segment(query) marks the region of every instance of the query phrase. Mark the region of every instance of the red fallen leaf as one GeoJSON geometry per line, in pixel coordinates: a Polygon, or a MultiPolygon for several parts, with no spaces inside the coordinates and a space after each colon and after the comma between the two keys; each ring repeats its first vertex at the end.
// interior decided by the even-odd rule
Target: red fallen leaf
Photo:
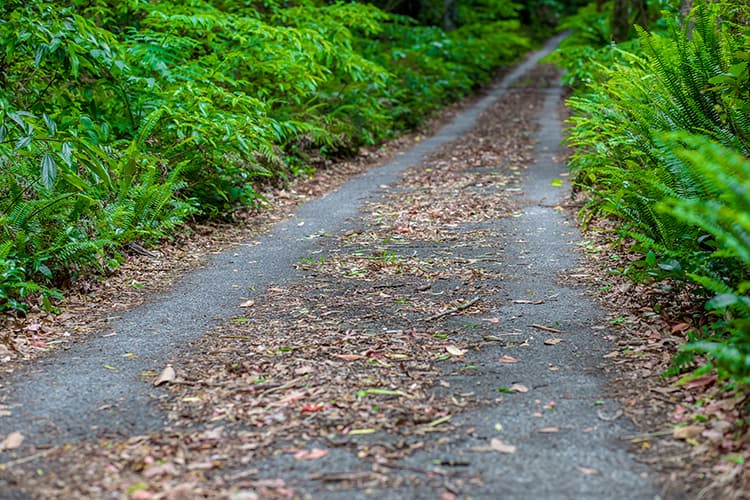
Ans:
{"type": "Polygon", "coordinates": [[[299,410],[303,413],[309,413],[321,411],[330,408],[330,405],[325,403],[319,403],[315,404],[306,404],[299,410]]]}
{"type": "Polygon", "coordinates": [[[314,448],[309,450],[300,450],[296,452],[293,456],[295,460],[314,460],[319,459],[327,455],[329,451],[325,449],[320,449],[314,448]]]}
{"type": "Polygon", "coordinates": [[[354,361],[363,358],[363,356],[362,355],[350,354],[337,354],[333,357],[348,361],[354,361]]]}
{"type": "Polygon", "coordinates": [[[367,351],[365,354],[365,356],[369,358],[380,359],[384,359],[384,356],[381,354],[377,352],[373,351],[367,351]]]}
{"type": "Polygon", "coordinates": [[[515,363],[519,361],[515,358],[511,356],[507,355],[504,355],[500,357],[499,361],[502,363],[515,363]]]}
{"type": "Polygon", "coordinates": [[[46,348],[48,347],[46,343],[45,342],[40,340],[37,340],[32,342],[33,347],[46,348]]]}
{"type": "Polygon", "coordinates": [[[397,234],[403,234],[412,233],[413,231],[411,228],[402,226],[399,226],[393,231],[397,234]]]}
{"type": "Polygon", "coordinates": [[[717,375],[705,375],[707,376],[700,377],[696,379],[691,380],[683,384],[684,389],[693,389],[703,387],[714,383],[717,379],[717,375]]]}

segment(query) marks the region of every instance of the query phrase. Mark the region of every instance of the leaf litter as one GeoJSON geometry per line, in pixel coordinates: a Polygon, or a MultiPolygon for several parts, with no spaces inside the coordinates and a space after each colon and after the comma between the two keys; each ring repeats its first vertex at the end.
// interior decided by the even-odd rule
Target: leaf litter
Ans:
{"type": "MultiPolygon", "coordinates": [[[[498,292],[502,276],[495,269],[497,232],[479,228],[467,230],[461,226],[514,214],[520,173],[532,157],[531,133],[539,101],[520,91],[507,94],[487,112],[495,118],[480,120],[480,125],[463,138],[430,157],[423,168],[407,170],[401,185],[366,207],[361,227],[338,236],[320,236],[321,257],[298,262],[299,282],[271,284],[263,295],[240,305],[238,317],[218,325],[167,366],[156,379],[143,378],[166,387],[171,395],[161,402],[169,418],[169,427],[150,435],[86,441],[48,453],[49,473],[29,477],[21,466],[6,470],[21,485],[47,496],[104,496],[106,491],[139,498],[190,496],[223,497],[248,493],[262,497],[293,495],[298,487],[283,480],[259,478],[251,464],[284,453],[301,462],[323,460],[336,448],[348,449],[373,470],[344,476],[337,486],[386,485],[390,487],[442,477],[437,471],[407,470],[393,461],[447,439],[457,430],[451,417],[483,403],[470,393],[455,393],[439,381],[441,376],[465,365],[469,353],[452,321],[458,316],[475,317],[503,304],[498,292]],[[485,256],[473,259],[451,257],[453,249],[485,250],[485,256]],[[403,253],[411,247],[433,250],[431,254],[418,257],[403,253]],[[498,118],[509,114],[517,118],[511,122],[498,118]]],[[[515,453],[516,447],[495,439],[490,446],[497,453],[515,453]]]]}

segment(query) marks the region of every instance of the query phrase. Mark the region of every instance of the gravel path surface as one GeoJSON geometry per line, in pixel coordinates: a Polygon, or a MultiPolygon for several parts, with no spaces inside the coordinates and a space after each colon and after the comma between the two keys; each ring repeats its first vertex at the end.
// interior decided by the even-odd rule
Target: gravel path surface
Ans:
{"type": "Polygon", "coordinates": [[[647,470],[630,459],[620,438],[632,431],[602,390],[608,343],[602,339],[601,313],[581,289],[565,285],[575,279],[577,231],[559,206],[565,195],[560,151],[559,86],[536,63],[560,41],[555,39],[505,78],[496,89],[441,130],[385,166],[355,178],[335,192],[307,204],[263,238],[217,256],[205,268],[183,278],[173,291],[113,320],[109,330],[14,375],[0,393],[0,400],[13,415],[0,419],[0,437],[19,431],[26,439],[20,448],[0,453],[0,497],[244,498],[297,496],[315,498],[655,498],[657,490],[647,470]],[[167,389],[149,384],[169,361],[178,371],[178,381],[167,389]]]}

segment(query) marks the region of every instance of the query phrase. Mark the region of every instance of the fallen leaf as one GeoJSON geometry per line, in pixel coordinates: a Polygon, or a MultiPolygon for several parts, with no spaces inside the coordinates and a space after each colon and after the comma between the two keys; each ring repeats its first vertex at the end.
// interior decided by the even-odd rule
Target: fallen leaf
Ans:
{"type": "Polygon", "coordinates": [[[495,451],[506,454],[511,454],[516,453],[517,447],[509,444],[503,443],[500,439],[496,438],[492,438],[490,443],[490,447],[495,451]]]}
{"type": "Polygon", "coordinates": [[[454,346],[447,346],[446,349],[447,352],[454,356],[463,356],[466,352],[467,351],[454,346]]]}
{"type": "Polygon", "coordinates": [[[141,473],[144,478],[150,478],[167,475],[170,476],[175,476],[179,475],[179,472],[173,463],[167,463],[166,464],[154,465],[148,468],[141,473]]]}
{"type": "Polygon", "coordinates": [[[705,386],[710,385],[717,381],[718,376],[714,375],[708,375],[701,377],[690,380],[681,385],[686,389],[691,389],[700,388],[705,386]]]}
{"type": "Polygon", "coordinates": [[[510,388],[510,392],[526,393],[529,391],[528,387],[522,384],[513,384],[510,388]]]}
{"type": "Polygon", "coordinates": [[[680,323],[673,325],[671,328],[671,333],[679,333],[691,328],[691,325],[687,323],[680,323]]]}
{"type": "Polygon", "coordinates": [[[167,364],[159,376],[154,382],[154,385],[157,386],[161,385],[165,383],[171,383],[175,381],[176,375],[175,371],[171,364],[167,364]]]}
{"type": "Polygon", "coordinates": [[[166,500],[182,500],[192,498],[198,498],[199,496],[194,484],[187,483],[185,484],[178,485],[173,488],[169,489],[166,493],[166,500]]]}
{"type": "Polygon", "coordinates": [[[312,413],[325,410],[330,406],[325,403],[317,403],[315,404],[307,404],[303,406],[300,410],[301,413],[312,413]]]}
{"type": "Polygon", "coordinates": [[[560,431],[559,427],[545,427],[537,430],[537,432],[542,433],[557,433],[560,431]]]}
{"type": "Polygon", "coordinates": [[[24,436],[19,432],[15,431],[10,433],[0,444],[0,452],[2,451],[16,449],[20,447],[24,440],[24,436]]]}
{"type": "Polygon", "coordinates": [[[613,351],[603,356],[603,358],[609,359],[614,358],[620,355],[619,351],[613,351]]]}
{"type": "Polygon", "coordinates": [[[353,354],[337,354],[333,357],[348,361],[354,361],[362,358],[365,356],[353,354]]]}
{"type": "Polygon", "coordinates": [[[597,475],[601,473],[597,470],[592,468],[584,467],[580,467],[580,466],[575,468],[581,473],[587,475],[597,475]]]}
{"type": "Polygon", "coordinates": [[[239,307],[244,308],[249,308],[253,306],[254,306],[255,303],[254,300],[248,300],[242,303],[241,303],[239,307]]]}
{"type": "Polygon", "coordinates": [[[559,344],[562,340],[561,338],[550,338],[544,340],[544,345],[555,345],[559,344]]]}
{"type": "Polygon", "coordinates": [[[307,450],[300,450],[293,454],[294,459],[299,461],[306,460],[314,460],[319,459],[326,456],[330,452],[326,449],[322,449],[315,448],[307,450]]]}
{"type": "Polygon", "coordinates": [[[620,417],[623,413],[622,410],[618,409],[613,413],[609,415],[605,413],[601,410],[598,410],[597,413],[598,418],[605,421],[611,421],[615,420],[620,417]]]}
{"type": "Polygon", "coordinates": [[[673,438],[676,439],[685,440],[692,439],[698,436],[702,433],[704,429],[702,426],[694,425],[689,426],[677,427],[673,429],[673,438]]]}
{"type": "Polygon", "coordinates": [[[515,363],[519,361],[515,358],[511,356],[507,355],[504,355],[500,357],[499,361],[502,363],[515,363]]]}
{"type": "Polygon", "coordinates": [[[153,498],[153,494],[146,490],[140,489],[135,491],[130,495],[130,500],[150,500],[153,498]]]}

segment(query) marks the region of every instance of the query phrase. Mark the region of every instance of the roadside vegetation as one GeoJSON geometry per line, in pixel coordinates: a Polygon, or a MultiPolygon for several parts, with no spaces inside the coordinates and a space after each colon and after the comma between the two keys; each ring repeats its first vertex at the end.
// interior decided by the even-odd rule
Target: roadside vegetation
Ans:
{"type": "Polygon", "coordinates": [[[314,0],[257,3],[226,0],[178,2],[10,0],[0,7],[0,294],[0,310],[20,315],[31,307],[53,308],[63,286],[90,273],[115,270],[122,260],[121,250],[130,243],[151,245],[191,218],[228,217],[237,208],[263,206],[262,189],[312,172],[324,159],[345,156],[414,128],[438,108],[478,89],[490,80],[497,68],[516,60],[533,43],[519,17],[531,26],[546,27],[562,6],[531,1],[524,9],[508,0],[455,2],[450,13],[424,7],[411,17],[363,3],[331,3],[314,0]]]}
{"type": "Polygon", "coordinates": [[[714,372],[741,396],[750,384],[750,83],[748,79],[750,58],[750,3],[744,1],[695,2],[651,1],[644,13],[636,8],[642,3],[614,2],[625,5],[626,20],[648,20],[645,26],[632,25],[624,35],[610,15],[618,5],[593,3],[565,22],[574,32],[557,53],[574,93],[568,103],[573,112],[568,142],[574,151],[570,164],[577,188],[589,194],[582,212],[584,221],[608,219],[616,222],[616,244],[633,255],[629,266],[616,270],[634,279],[692,288],[694,300],[706,308],[692,318],[686,345],[677,353],[672,373],[688,370],[694,379],[714,372]],[[619,28],[621,42],[614,42],[619,28]]]}

